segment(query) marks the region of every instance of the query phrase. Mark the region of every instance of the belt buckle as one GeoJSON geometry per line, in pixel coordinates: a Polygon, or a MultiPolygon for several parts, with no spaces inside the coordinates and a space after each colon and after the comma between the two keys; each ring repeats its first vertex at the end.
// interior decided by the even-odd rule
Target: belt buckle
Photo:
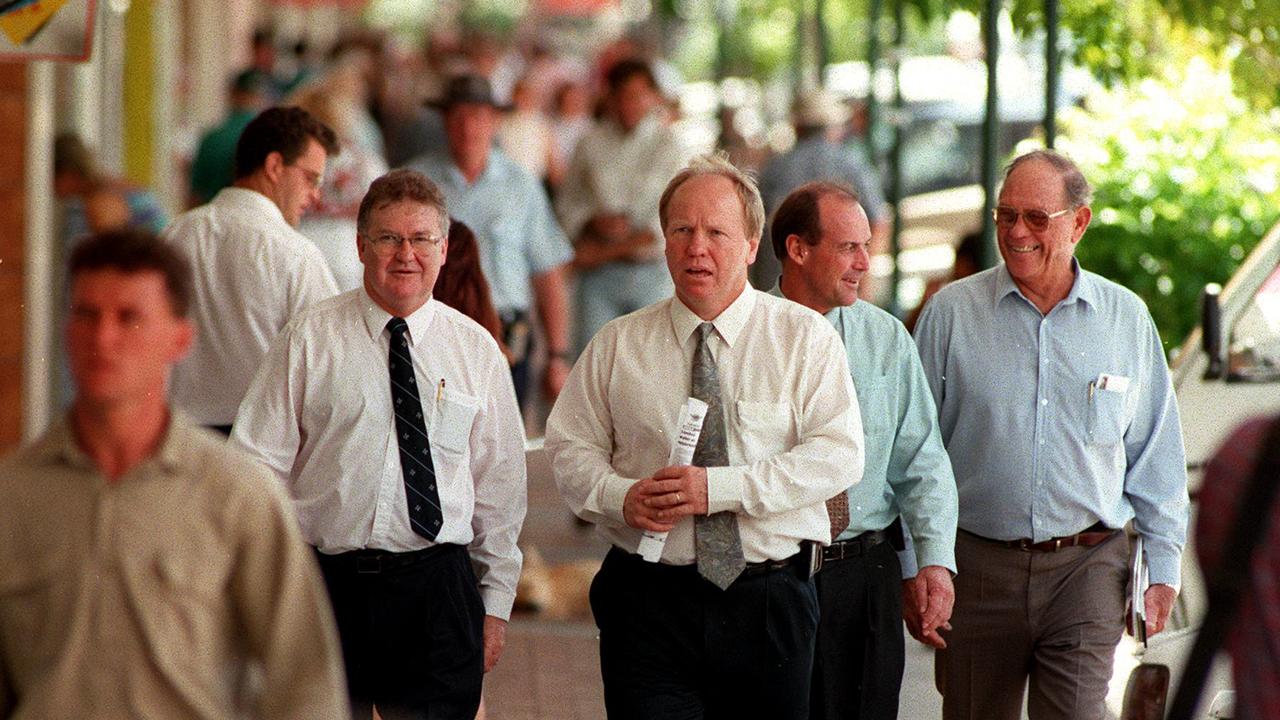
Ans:
{"type": "Polygon", "coordinates": [[[1017,542],[1017,547],[1020,551],[1025,552],[1031,552],[1032,547],[1032,543],[1030,539],[1026,538],[1020,538],[1017,542]]]}
{"type": "Polygon", "coordinates": [[[1053,542],[1054,542],[1053,548],[1053,552],[1057,552],[1062,546],[1063,542],[1063,538],[1055,538],[1053,542]]]}
{"type": "Polygon", "coordinates": [[[357,574],[378,574],[382,571],[381,564],[381,558],[377,556],[360,556],[356,558],[356,570],[357,574]]]}

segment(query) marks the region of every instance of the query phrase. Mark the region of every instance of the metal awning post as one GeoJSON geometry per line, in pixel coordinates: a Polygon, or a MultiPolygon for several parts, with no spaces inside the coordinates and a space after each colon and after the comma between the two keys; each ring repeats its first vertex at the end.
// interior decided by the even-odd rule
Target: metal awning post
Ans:
{"type": "Polygon", "coordinates": [[[984,267],[993,267],[998,261],[994,239],[994,224],[992,213],[996,198],[995,193],[1000,131],[997,74],[999,52],[998,23],[1001,6],[1000,0],[986,0],[983,28],[987,68],[987,92],[983,133],[982,181],[984,190],[984,202],[982,220],[983,245],[982,262],[984,267]]]}
{"type": "Polygon", "coordinates": [[[894,90],[892,123],[893,129],[893,142],[891,152],[891,169],[888,198],[892,208],[892,224],[889,249],[892,259],[890,282],[890,294],[886,309],[896,315],[899,310],[898,290],[901,278],[900,262],[901,244],[901,202],[903,190],[902,158],[905,129],[905,105],[901,84],[901,71],[905,34],[905,0],[895,0],[893,15],[894,30],[893,63],[894,90]]]}
{"type": "Polygon", "coordinates": [[[867,61],[869,76],[866,103],[866,113],[867,123],[864,140],[867,160],[873,164],[877,164],[878,154],[874,140],[877,126],[880,122],[880,104],[875,92],[875,76],[881,53],[879,32],[881,19],[883,15],[883,0],[870,0],[867,23],[868,32],[867,61]]]}
{"type": "Polygon", "coordinates": [[[831,62],[829,41],[826,23],[826,6],[827,0],[815,0],[814,21],[815,43],[816,47],[815,58],[818,84],[822,84],[824,71],[827,65],[831,62]]]}
{"type": "Polygon", "coordinates": [[[1045,0],[1045,18],[1046,28],[1045,51],[1045,110],[1043,124],[1046,148],[1055,148],[1056,136],[1056,113],[1060,82],[1059,21],[1059,0],[1045,0]]]}

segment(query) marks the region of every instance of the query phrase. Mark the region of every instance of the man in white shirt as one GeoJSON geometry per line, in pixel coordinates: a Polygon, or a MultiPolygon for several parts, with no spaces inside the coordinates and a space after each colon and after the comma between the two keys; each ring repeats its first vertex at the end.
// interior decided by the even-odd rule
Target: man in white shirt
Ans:
{"type": "Polygon", "coordinates": [[[585,349],[548,420],[547,445],[559,489],[575,514],[592,522],[613,545],[593,585],[592,608],[598,625],[606,705],[610,718],[731,717],[806,718],[818,610],[808,553],[831,538],[825,501],[862,475],[863,447],[859,408],[840,341],[832,326],[811,310],[750,288],[746,270],[756,256],[763,220],[762,202],[752,180],[721,158],[695,159],[670,181],[658,204],[675,296],[607,324],[585,349]],[[679,411],[691,394],[709,405],[691,465],[668,466],[679,411]],[[668,533],[659,563],[636,556],[642,533],[668,533]]]}
{"type": "Polygon", "coordinates": [[[338,293],[338,287],[318,247],[295,229],[303,213],[317,198],[328,156],[338,154],[338,145],[333,131],[300,108],[278,107],[264,111],[247,125],[236,147],[233,185],[220,191],[211,202],[187,212],[168,227],[163,235],[192,259],[195,276],[193,315],[199,333],[191,353],[175,370],[171,388],[174,403],[197,422],[229,434],[238,407],[271,342],[291,318],[305,308],[338,293]]]}
{"type": "Polygon", "coordinates": [[[316,305],[292,322],[273,344],[238,413],[232,440],[273,469],[289,488],[305,538],[316,547],[341,635],[354,716],[367,718],[375,704],[382,717],[473,718],[479,703],[482,677],[501,653],[522,559],[516,543],[526,510],[523,433],[507,363],[492,336],[477,323],[430,297],[447,251],[448,217],[440,190],[419,173],[400,169],[375,180],[359,208],[357,246],[364,269],[364,286],[316,305]]]}
{"type": "Polygon", "coordinates": [[[578,272],[576,349],[580,351],[606,322],[670,296],[671,280],[662,259],[662,230],[657,217],[657,202],[667,182],[686,164],[691,154],[665,121],[663,101],[650,67],[640,59],[616,62],[607,75],[609,118],[596,125],[578,145],[564,183],[557,194],[556,207],[561,224],[575,245],[574,267],[578,272]]]}

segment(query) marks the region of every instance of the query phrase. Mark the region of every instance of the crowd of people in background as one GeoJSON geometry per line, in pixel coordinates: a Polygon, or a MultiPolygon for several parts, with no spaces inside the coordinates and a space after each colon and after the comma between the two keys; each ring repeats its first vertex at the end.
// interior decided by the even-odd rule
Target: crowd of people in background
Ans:
{"type": "MultiPolygon", "coordinates": [[[[188,208],[207,204],[232,183],[236,142],[250,121],[267,107],[298,106],[333,130],[338,150],[330,154],[317,196],[305,205],[297,229],[319,249],[339,291],[359,286],[362,269],[352,248],[358,203],[372,180],[395,167],[416,167],[450,190],[451,212],[471,228],[523,407],[541,391],[545,413],[572,361],[603,324],[669,294],[670,282],[662,263],[656,199],[665,181],[695,153],[710,150],[680,124],[680,75],[643,36],[624,36],[595,48],[593,56],[570,55],[543,39],[513,41],[485,31],[429,32],[420,50],[410,51],[372,32],[346,37],[324,52],[301,40],[292,43],[263,28],[250,41],[250,63],[228,79],[225,118],[195,134],[186,159],[188,208]],[[464,97],[447,98],[451,80],[472,78],[464,97]],[[510,210],[522,207],[524,218],[513,218],[510,210]],[[469,169],[455,161],[466,154],[469,169]],[[450,165],[462,171],[455,180],[450,165]]],[[[800,141],[795,149],[767,164],[756,152],[750,171],[763,170],[766,206],[771,212],[788,188],[829,174],[855,187],[872,217],[876,253],[883,250],[887,218],[876,168],[841,147],[839,137],[852,114],[847,103],[819,88],[797,99],[794,120],[800,141]],[[804,168],[813,154],[832,156],[821,167],[804,168]]],[[[88,191],[108,184],[73,168],[88,163],[92,154],[72,135],[61,140],[59,196],[66,197],[64,248],[89,231],[138,226],[160,232],[169,221],[150,194],[113,181],[114,192],[88,191]],[[83,219],[86,209],[98,220],[90,227],[83,219]]],[[[754,276],[763,287],[776,278],[779,268],[771,258],[762,258],[754,276]]]]}

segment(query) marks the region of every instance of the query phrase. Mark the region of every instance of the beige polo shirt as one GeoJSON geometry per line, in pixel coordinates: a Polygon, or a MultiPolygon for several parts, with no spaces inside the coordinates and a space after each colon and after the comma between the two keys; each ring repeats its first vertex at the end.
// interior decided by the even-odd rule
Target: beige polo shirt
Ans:
{"type": "Polygon", "coordinates": [[[33,718],[226,718],[243,711],[257,717],[344,718],[347,706],[337,635],[323,585],[278,482],[263,468],[176,413],[156,454],[110,485],[76,445],[65,420],[32,445],[0,461],[0,717],[33,718]]]}

